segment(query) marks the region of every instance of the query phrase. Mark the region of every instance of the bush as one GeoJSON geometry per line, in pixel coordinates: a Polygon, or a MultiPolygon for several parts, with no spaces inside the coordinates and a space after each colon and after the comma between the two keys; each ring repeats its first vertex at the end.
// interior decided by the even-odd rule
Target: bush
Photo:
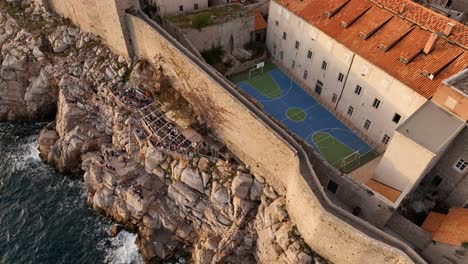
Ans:
{"type": "Polygon", "coordinates": [[[263,54],[265,50],[265,44],[262,42],[250,41],[244,45],[244,49],[252,51],[254,57],[263,55],[263,54]]]}
{"type": "Polygon", "coordinates": [[[468,242],[464,241],[466,242],[462,242],[461,245],[462,247],[467,248],[468,248],[468,242]]]}
{"type": "Polygon", "coordinates": [[[201,13],[193,17],[192,22],[192,26],[197,29],[200,29],[208,25],[209,23],[210,18],[210,14],[208,13],[201,13]]]}
{"type": "Polygon", "coordinates": [[[218,47],[213,46],[210,50],[202,51],[201,54],[202,56],[208,64],[213,65],[217,64],[222,62],[223,54],[224,56],[224,51],[222,47],[220,46],[216,46],[218,47]]]}

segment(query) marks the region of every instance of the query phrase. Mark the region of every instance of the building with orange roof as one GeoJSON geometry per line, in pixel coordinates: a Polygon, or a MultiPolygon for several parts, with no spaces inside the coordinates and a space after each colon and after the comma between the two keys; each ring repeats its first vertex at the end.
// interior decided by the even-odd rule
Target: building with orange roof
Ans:
{"type": "Polygon", "coordinates": [[[255,16],[254,24],[255,38],[256,41],[259,41],[263,42],[265,39],[266,35],[267,23],[264,18],[260,10],[255,10],[251,13],[255,16]]]}
{"type": "Polygon", "coordinates": [[[408,0],[332,0],[328,1],[312,0],[275,0],[270,4],[269,27],[266,44],[276,61],[305,83],[309,93],[313,94],[329,104],[381,147],[385,148],[397,127],[434,95],[437,88],[442,81],[458,72],[468,65],[468,27],[454,21],[408,0]],[[314,89],[319,85],[322,89],[314,89]],[[371,126],[363,125],[370,122],[371,126]]]}
{"type": "Polygon", "coordinates": [[[431,100],[443,81],[456,74],[468,66],[468,27],[409,0],[273,0],[270,5],[267,39],[267,46],[275,62],[297,79],[301,80],[306,91],[319,99],[345,118],[385,152],[378,164],[364,183],[377,192],[389,203],[397,207],[406,195],[411,192],[437,163],[463,129],[466,121],[431,100]]]}
{"type": "Polygon", "coordinates": [[[185,12],[203,9],[208,7],[208,0],[144,0],[143,2],[149,6],[153,6],[156,10],[156,15],[163,17],[169,15],[179,14],[185,12]]]}
{"type": "Polygon", "coordinates": [[[448,214],[443,214],[432,212],[427,217],[422,226],[423,229],[431,233],[434,241],[452,245],[455,246],[460,246],[464,243],[468,243],[468,208],[451,208],[448,214]]]}

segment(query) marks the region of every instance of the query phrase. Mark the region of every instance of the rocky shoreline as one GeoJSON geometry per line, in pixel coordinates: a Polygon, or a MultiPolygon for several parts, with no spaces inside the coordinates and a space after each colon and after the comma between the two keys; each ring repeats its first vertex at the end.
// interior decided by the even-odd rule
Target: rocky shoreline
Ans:
{"type": "Polygon", "coordinates": [[[1,2],[0,19],[0,121],[16,122],[46,119],[56,113],[55,120],[43,129],[38,141],[42,159],[62,172],[83,171],[90,206],[122,226],[113,228],[114,233],[123,228],[137,232],[140,251],[147,262],[155,263],[187,252],[189,263],[326,263],[303,242],[300,234],[288,217],[284,199],[259,175],[252,175],[246,167],[232,160],[195,154],[188,156],[167,152],[153,145],[149,139],[138,143],[132,135],[132,112],[147,100],[127,101],[126,94],[141,93],[151,101],[158,100],[163,104],[166,114],[174,123],[189,127],[204,128],[203,119],[194,115],[191,107],[171,86],[160,67],[134,58],[130,59],[115,55],[92,34],[82,32],[63,19],[33,5],[33,0],[15,1],[1,2]]]}

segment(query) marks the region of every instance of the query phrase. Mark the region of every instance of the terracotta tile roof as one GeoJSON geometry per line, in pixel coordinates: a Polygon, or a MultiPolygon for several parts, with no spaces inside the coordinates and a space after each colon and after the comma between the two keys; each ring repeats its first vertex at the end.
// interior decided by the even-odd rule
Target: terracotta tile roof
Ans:
{"type": "Polygon", "coordinates": [[[378,193],[386,198],[391,201],[394,202],[398,199],[402,192],[398,190],[381,183],[375,180],[371,179],[365,184],[369,187],[374,191],[378,193]]]}
{"type": "Polygon", "coordinates": [[[468,242],[468,208],[451,208],[448,214],[446,215],[431,212],[421,227],[434,235],[432,240],[456,246],[460,246],[464,242],[468,242]]]}
{"type": "Polygon", "coordinates": [[[427,231],[433,235],[440,227],[442,223],[446,216],[446,215],[438,213],[432,212],[430,212],[428,216],[426,218],[424,222],[421,227],[423,229],[427,231]]]}
{"type": "Polygon", "coordinates": [[[267,24],[263,16],[259,10],[255,10],[257,11],[252,12],[255,17],[254,25],[254,29],[255,31],[262,30],[267,28],[267,24]]]}
{"type": "Polygon", "coordinates": [[[431,98],[442,81],[460,71],[468,65],[468,27],[416,4],[409,0],[326,0],[274,0],[370,62],[400,81],[426,98],[431,98]],[[442,36],[438,38],[432,51],[427,55],[422,52],[432,32],[443,32],[448,21],[455,25],[448,39],[442,36]],[[432,81],[428,76],[433,75],[432,81]]]}

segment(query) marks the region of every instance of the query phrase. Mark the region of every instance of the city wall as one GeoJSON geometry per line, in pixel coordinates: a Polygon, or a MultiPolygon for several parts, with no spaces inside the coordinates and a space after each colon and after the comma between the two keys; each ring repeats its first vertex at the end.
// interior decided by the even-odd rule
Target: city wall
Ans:
{"type": "Polygon", "coordinates": [[[123,19],[124,14],[127,9],[133,6],[138,9],[138,1],[128,0],[120,0],[118,1],[110,0],[33,0],[37,3],[41,4],[47,8],[69,19],[80,26],[83,31],[87,32],[91,32],[101,37],[115,52],[128,56],[132,56],[130,46],[124,30],[123,19]]]}
{"type": "Polygon", "coordinates": [[[399,251],[364,235],[327,212],[323,209],[299,171],[299,161],[294,149],[254,115],[224,88],[201,68],[175,47],[155,29],[156,25],[152,26],[138,17],[131,15],[127,15],[128,24],[131,39],[137,56],[146,58],[155,63],[164,65],[163,67],[175,79],[176,87],[207,120],[218,136],[238,157],[251,167],[251,170],[262,175],[280,191],[285,190],[288,203],[288,211],[309,245],[320,254],[336,263],[405,263],[410,260],[399,251]]]}
{"type": "Polygon", "coordinates": [[[286,196],[289,215],[297,226],[305,240],[314,251],[335,263],[400,263],[425,262],[405,245],[372,226],[334,206],[325,195],[304,149],[289,135],[237,91],[230,83],[178,43],[156,24],[140,13],[136,16],[124,13],[130,6],[128,1],[102,0],[92,0],[102,9],[92,8],[88,0],[52,0],[46,3],[54,11],[68,17],[75,23],[92,32],[101,36],[111,48],[124,55],[134,54],[162,66],[166,75],[171,76],[173,84],[190,102],[203,117],[216,134],[229,148],[235,154],[248,165],[253,172],[261,175],[281,193],[286,196]],[[393,246],[405,250],[406,254],[393,246]],[[376,237],[385,242],[378,241],[376,237]]]}

